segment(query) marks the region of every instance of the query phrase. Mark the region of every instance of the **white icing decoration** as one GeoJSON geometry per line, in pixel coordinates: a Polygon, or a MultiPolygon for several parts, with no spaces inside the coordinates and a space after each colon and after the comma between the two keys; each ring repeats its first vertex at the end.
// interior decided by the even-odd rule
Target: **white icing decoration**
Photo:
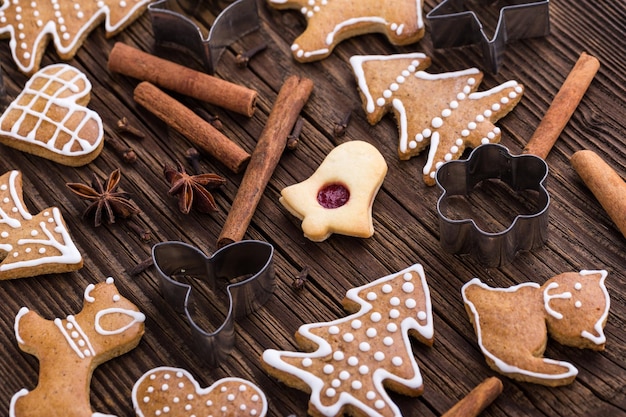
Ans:
{"type": "Polygon", "coordinates": [[[608,317],[610,306],[610,298],[605,285],[605,280],[608,274],[606,270],[581,270],[580,275],[588,275],[601,274],[599,285],[605,297],[605,309],[602,315],[594,325],[594,330],[597,334],[597,336],[585,330],[581,332],[581,336],[586,338],[599,345],[600,345],[606,342],[606,337],[603,330],[603,325],[608,317]]]}
{"type": "Polygon", "coordinates": [[[116,308],[114,307],[101,310],[96,313],[95,320],[95,329],[99,334],[107,336],[112,335],[120,334],[122,333],[137,323],[141,323],[145,321],[145,316],[143,313],[131,310],[120,308],[116,308]],[[128,316],[132,318],[130,322],[123,326],[117,329],[110,330],[106,330],[101,327],[100,322],[101,318],[109,314],[123,314],[128,316]]]}
{"type": "Polygon", "coordinates": [[[564,315],[560,313],[551,308],[550,304],[549,304],[552,299],[569,299],[573,296],[570,292],[566,292],[554,294],[549,294],[550,290],[558,288],[560,284],[553,282],[547,286],[543,292],[544,307],[546,311],[552,316],[557,319],[562,319],[564,315]]]}
{"type": "Polygon", "coordinates": [[[95,288],[95,285],[93,284],[89,284],[86,288],[84,294],[84,300],[91,303],[95,301],[95,298],[90,295],[91,291],[95,288]]]}
{"type": "Polygon", "coordinates": [[[22,317],[30,311],[27,307],[22,307],[18,312],[15,319],[14,326],[14,331],[16,338],[17,342],[20,344],[24,344],[24,340],[22,338],[19,333],[19,322],[22,317]]]}

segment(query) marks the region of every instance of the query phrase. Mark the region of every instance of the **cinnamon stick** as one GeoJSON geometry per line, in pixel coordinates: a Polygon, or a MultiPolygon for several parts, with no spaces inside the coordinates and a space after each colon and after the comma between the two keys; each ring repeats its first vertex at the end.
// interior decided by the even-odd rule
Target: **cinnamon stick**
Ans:
{"type": "Polygon", "coordinates": [[[522,153],[535,155],[545,159],[580,102],[599,68],[600,64],[596,58],[583,52],[554,98],[546,113],[533,135],[524,149],[522,153]]]}
{"type": "Polygon", "coordinates": [[[478,415],[499,396],[503,389],[503,385],[500,379],[496,377],[490,377],[477,386],[466,396],[441,417],[474,417],[478,415]]]}
{"type": "Polygon", "coordinates": [[[144,81],[148,81],[160,87],[201,100],[250,117],[254,114],[256,106],[257,92],[247,88],[189,68],[144,52],[140,50],[119,42],[116,42],[109,56],[108,69],[113,72],[117,72],[144,81]]]}
{"type": "Polygon", "coordinates": [[[623,235],[626,238],[626,183],[615,170],[598,155],[594,152],[589,150],[583,150],[574,153],[569,161],[586,185],[591,191],[623,235]]]}
{"type": "Polygon", "coordinates": [[[228,138],[216,128],[179,102],[149,82],[143,81],[134,89],[134,100],[190,140],[197,147],[214,157],[235,173],[241,172],[250,159],[250,154],[228,138]]]}
{"type": "Polygon", "coordinates": [[[287,139],[298,117],[301,110],[307,101],[313,89],[313,83],[310,79],[291,76],[284,81],[264,128],[252,153],[251,158],[229,213],[217,242],[218,248],[242,239],[265,189],[275,169],[286,146],[287,139]]]}

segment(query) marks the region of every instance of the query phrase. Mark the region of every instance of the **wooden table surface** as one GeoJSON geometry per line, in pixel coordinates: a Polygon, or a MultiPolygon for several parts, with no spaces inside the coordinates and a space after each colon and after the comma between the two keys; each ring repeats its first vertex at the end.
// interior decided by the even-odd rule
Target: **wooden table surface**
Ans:
{"type": "MultiPolygon", "coordinates": [[[[154,243],[178,239],[210,253],[216,250],[216,241],[242,179],[208,156],[201,159],[201,170],[225,176],[227,183],[214,193],[219,210],[213,214],[180,214],[162,173],[164,164],[180,161],[191,170],[183,155],[191,143],[134,102],[132,94],[138,80],[107,72],[108,54],[116,41],[150,52],[156,51],[148,12],[115,38],[105,39],[103,25],[94,30],[71,63],[86,73],[94,86],[89,107],[101,114],[106,134],[135,149],[139,159],[133,164],[124,163],[108,144],[96,161],[79,168],[67,167],[5,147],[0,148],[0,172],[16,169],[23,171],[25,203],[33,214],[53,205],[59,206],[84,260],[84,267],[76,272],[0,282],[0,344],[0,409],[8,410],[12,395],[23,388],[34,389],[38,379],[38,359],[18,349],[13,329],[16,314],[23,305],[49,319],[79,312],[85,287],[113,276],[122,294],[138,305],[147,317],[145,334],[137,348],[96,368],[91,385],[91,399],[94,411],[121,416],[132,416],[131,388],[145,371],[162,364],[188,369],[204,387],[227,375],[251,379],[268,394],[270,416],[306,415],[308,395],[277,382],[261,369],[259,357],[265,349],[297,350],[293,335],[301,324],[334,320],[347,315],[340,303],[347,290],[420,262],[424,267],[433,303],[435,341],[432,348],[413,342],[413,351],[424,378],[425,392],[417,399],[391,394],[405,416],[441,415],[479,383],[495,374],[486,364],[461,300],[460,287],[475,276],[500,288],[533,280],[541,284],[558,273],[586,269],[607,269],[611,308],[606,327],[607,344],[603,352],[575,349],[550,341],[545,356],[570,361],[580,370],[573,384],[556,389],[502,378],[505,392],[482,414],[486,416],[515,416],[626,415],[626,240],[568,162],[576,150],[591,149],[603,157],[622,177],[626,177],[626,7],[621,1],[600,0],[593,2],[550,2],[551,32],[547,37],[518,41],[507,45],[503,66],[497,75],[486,73],[480,91],[514,78],[527,88],[516,109],[497,123],[503,133],[501,143],[519,155],[582,51],[598,58],[602,65],[585,96],[548,157],[550,172],[547,184],[551,197],[547,245],[517,256],[510,265],[485,269],[471,257],[447,254],[440,248],[436,203],[441,191],[424,185],[420,175],[427,153],[404,162],[397,158],[397,126],[390,114],[374,127],[367,123],[348,60],[354,54],[385,54],[419,51],[433,57],[432,74],[483,65],[478,48],[433,49],[429,27],[423,40],[411,46],[393,47],[381,35],[366,35],[343,42],[327,60],[309,64],[297,64],[290,55],[290,44],[306,25],[298,11],[275,11],[259,2],[261,29],[231,45],[219,62],[216,76],[258,91],[258,108],[251,118],[176,95],[185,105],[219,116],[224,134],[252,153],[284,79],[293,73],[314,80],[314,93],[301,113],[304,123],[297,150],[284,152],[244,237],[268,242],[275,246],[276,291],[258,312],[236,322],[236,347],[217,369],[208,368],[192,349],[188,323],[162,299],[154,267],[132,276],[128,271],[148,258],[154,243]],[[299,222],[277,202],[282,188],[307,179],[335,146],[349,140],[364,140],[378,147],[390,168],[373,206],[375,236],[365,239],[334,235],[320,244],[303,237],[299,222]],[[142,211],[136,220],[153,235],[149,242],[141,240],[127,221],[94,227],[92,220],[80,217],[87,204],[69,191],[66,182],[90,182],[93,174],[104,180],[116,167],[122,170],[121,188],[142,211]],[[253,58],[246,69],[235,65],[235,54],[266,41],[267,49],[253,58]],[[116,124],[124,116],[147,136],[142,141],[117,132],[116,124]],[[345,136],[335,137],[332,131],[348,112],[353,112],[345,136]],[[293,289],[294,278],[306,266],[310,272],[303,290],[293,289]]],[[[27,80],[12,62],[7,41],[0,42],[0,54],[8,101],[18,95],[27,80]]],[[[211,4],[202,13],[207,25],[225,4],[211,4]]],[[[182,53],[165,55],[199,69],[199,64],[182,53]]],[[[58,62],[58,55],[49,47],[42,65],[58,62]]],[[[214,302],[217,310],[227,307],[221,297],[214,302]]],[[[426,0],[424,15],[438,3],[426,0]]]]}

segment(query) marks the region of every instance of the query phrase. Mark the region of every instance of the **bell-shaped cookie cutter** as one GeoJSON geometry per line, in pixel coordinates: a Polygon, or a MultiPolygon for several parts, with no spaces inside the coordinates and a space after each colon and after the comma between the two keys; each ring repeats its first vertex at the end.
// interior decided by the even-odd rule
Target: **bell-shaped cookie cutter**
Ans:
{"type": "Polygon", "coordinates": [[[238,39],[258,29],[260,25],[256,0],[237,0],[221,11],[211,26],[207,38],[204,37],[200,28],[188,15],[193,16],[204,2],[200,0],[161,0],[149,5],[148,8],[151,18],[155,41],[159,45],[175,44],[186,48],[202,61],[208,74],[214,74],[219,60],[225,48],[238,39]],[[178,11],[183,10],[185,14],[178,11]]]}
{"type": "Polygon", "coordinates": [[[511,41],[529,38],[546,36],[550,33],[549,10],[549,0],[509,0],[507,5],[500,8],[498,20],[493,37],[489,39],[477,14],[464,6],[465,0],[444,0],[425,16],[430,25],[432,41],[435,48],[445,48],[456,47],[473,44],[481,44],[484,64],[492,73],[497,73],[502,63],[506,44],[511,41]]]}
{"type": "Polygon", "coordinates": [[[217,367],[228,355],[234,346],[235,340],[235,319],[245,316],[255,311],[265,303],[273,293],[275,282],[273,263],[274,247],[269,243],[253,240],[235,242],[220,249],[208,257],[194,246],[181,242],[162,242],[153,246],[152,257],[160,278],[160,286],[163,297],[178,313],[185,314],[191,328],[194,347],[209,367],[217,367]],[[189,310],[192,293],[192,285],[176,280],[178,276],[206,281],[212,289],[216,289],[218,280],[229,282],[236,279],[241,279],[226,286],[228,301],[228,311],[224,322],[214,331],[208,332],[195,323],[189,310]]]}
{"type": "Polygon", "coordinates": [[[437,203],[437,209],[440,221],[440,243],[443,249],[454,254],[471,254],[485,267],[497,267],[510,263],[518,252],[539,248],[545,244],[547,237],[550,197],[545,186],[545,181],[548,175],[548,166],[542,158],[531,154],[515,155],[510,154],[507,148],[498,144],[484,144],[474,149],[466,160],[455,160],[444,163],[437,171],[435,180],[442,192],[437,203]],[[487,232],[481,229],[473,219],[452,219],[446,216],[449,198],[453,196],[467,196],[482,180],[498,179],[505,183],[515,192],[530,190],[536,191],[536,211],[530,214],[518,214],[507,228],[498,232],[487,232]]]}

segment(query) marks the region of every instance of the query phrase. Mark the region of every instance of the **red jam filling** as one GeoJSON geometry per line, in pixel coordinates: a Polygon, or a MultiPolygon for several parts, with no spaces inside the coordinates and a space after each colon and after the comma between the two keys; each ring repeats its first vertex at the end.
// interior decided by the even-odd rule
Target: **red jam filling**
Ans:
{"type": "Polygon", "coordinates": [[[321,206],[325,208],[330,209],[338,208],[346,204],[349,199],[350,195],[349,191],[346,187],[341,184],[334,183],[325,186],[321,189],[319,191],[317,195],[317,200],[321,206]]]}

